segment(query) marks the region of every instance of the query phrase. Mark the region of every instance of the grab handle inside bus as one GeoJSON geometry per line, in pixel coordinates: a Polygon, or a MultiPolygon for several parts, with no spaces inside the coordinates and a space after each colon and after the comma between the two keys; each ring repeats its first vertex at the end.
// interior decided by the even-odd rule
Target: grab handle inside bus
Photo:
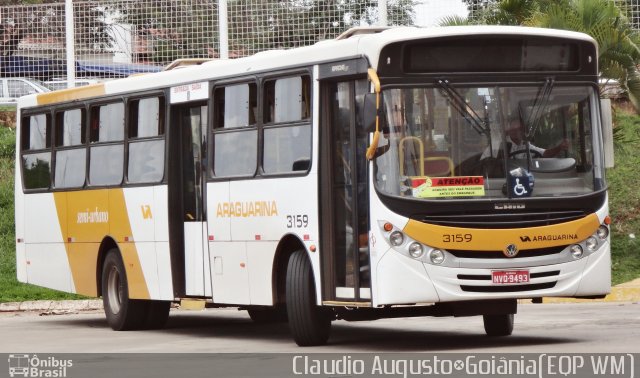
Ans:
{"type": "Polygon", "coordinates": [[[380,83],[378,76],[376,72],[373,68],[368,68],[368,75],[369,79],[374,85],[374,89],[376,96],[376,107],[375,126],[375,130],[373,138],[371,145],[367,148],[366,155],[367,160],[373,159],[374,155],[379,143],[379,139],[380,107],[381,106],[380,101],[381,96],[380,83]]]}

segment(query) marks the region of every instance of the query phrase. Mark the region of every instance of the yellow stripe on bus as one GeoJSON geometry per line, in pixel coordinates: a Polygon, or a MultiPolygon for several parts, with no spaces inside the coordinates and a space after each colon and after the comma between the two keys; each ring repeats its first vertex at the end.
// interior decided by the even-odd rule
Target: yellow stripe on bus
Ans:
{"type": "Polygon", "coordinates": [[[436,248],[456,250],[493,251],[503,251],[510,244],[515,244],[521,250],[544,248],[573,244],[584,240],[595,232],[600,225],[597,214],[591,214],[581,219],[554,225],[525,228],[501,229],[473,229],[441,226],[410,220],[404,229],[404,233],[415,240],[432,247],[436,248]]]}
{"type": "Polygon", "coordinates": [[[43,93],[38,95],[37,98],[38,105],[43,105],[67,101],[76,100],[100,96],[105,94],[104,83],[98,83],[90,85],[43,93]]]}
{"type": "Polygon", "coordinates": [[[134,299],[149,299],[150,296],[136,247],[134,243],[129,241],[125,242],[125,237],[131,238],[133,234],[129,220],[123,189],[118,188],[54,193],[54,197],[63,238],[74,283],[77,293],[92,296],[98,296],[96,280],[98,249],[104,237],[109,236],[115,240],[119,247],[127,275],[129,290],[129,296],[134,299]]]}

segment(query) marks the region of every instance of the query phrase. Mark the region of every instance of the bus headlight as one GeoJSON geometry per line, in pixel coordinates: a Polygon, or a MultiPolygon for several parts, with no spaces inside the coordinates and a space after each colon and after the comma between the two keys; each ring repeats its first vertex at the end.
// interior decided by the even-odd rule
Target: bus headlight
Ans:
{"type": "Polygon", "coordinates": [[[590,252],[594,252],[598,247],[598,242],[596,238],[592,236],[586,240],[585,244],[590,252]]]}
{"type": "Polygon", "coordinates": [[[430,251],[429,256],[431,263],[435,265],[439,265],[443,263],[445,259],[445,257],[444,252],[438,249],[434,249],[430,251]]]}
{"type": "Polygon", "coordinates": [[[402,232],[398,231],[394,231],[389,235],[389,239],[392,246],[397,246],[395,247],[402,245],[404,241],[404,236],[402,232]]]}
{"type": "Polygon", "coordinates": [[[609,235],[609,230],[606,226],[602,225],[597,229],[596,233],[598,237],[602,240],[605,240],[609,235]]]}
{"type": "Polygon", "coordinates": [[[570,247],[570,249],[571,253],[574,258],[577,259],[581,258],[583,254],[583,250],[581,246],[577,244],[575,244],[570,247]]]}
{"type": "Polygon", "coordinates": [[[413,258],[417,259],[423,256],[424,252],[423,248],[421,244],[417,242],[414,242],[409,245],[409,253],[413,258]]]}

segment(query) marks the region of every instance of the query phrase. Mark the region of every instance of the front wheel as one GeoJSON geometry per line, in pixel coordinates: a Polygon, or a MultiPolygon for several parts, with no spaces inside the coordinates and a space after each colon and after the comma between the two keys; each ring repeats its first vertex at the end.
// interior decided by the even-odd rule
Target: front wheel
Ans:
{"type": "Polygon", "coordinates": [[[485,331],[488,336],[498,337],[499,336],[508,336],[512,334],[514,326],[514,314],[500,314],[498,315],[483,315],[483,319],[485,331]]]}
{"type": "Polygon", "coordinates": [[[295,341],[300,346],[311,346],[322,345],[326,343],[330,334],[331,322],[331,315],[330,311],[316,305],[316,300],[314,280],[312,268],[309,260],[304,250],[298,250],[291,255],[288,263],[286,281],[286,307],[290,330],[295,341]]]}

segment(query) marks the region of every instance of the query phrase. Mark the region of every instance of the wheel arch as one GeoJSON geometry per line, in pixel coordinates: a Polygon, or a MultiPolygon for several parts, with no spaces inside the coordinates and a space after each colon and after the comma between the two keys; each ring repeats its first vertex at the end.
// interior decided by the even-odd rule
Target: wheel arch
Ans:
{"type": "Polygon", "coordinates": [[[113,249],[117,249],[120,254],[120,250],[115,240],[111,236],[106,236],[102,241],[99,248],[96,267],[96,279],[97,295],[98,297],[102,296],[102,275],[103,265],[108,252],[113,249]]]}
{"type": "MultiPolygon", "coordinates": [[[[286,301],[285,297],[287,268],[290,257],[296,250],[304,250],[310,262],[314,260],[303,242],[296,234],[286,234],[277,245],[273,263],[272,276],[273,301],[274,305],[284,304],[286,301]]],[[[316,284],[318,283],[318,273],[316,270],[316,264],[312,264],[312,268],[316,284]]],[[[316,287],[316,292],[319,297],[320,291],[318,287],[316,287]]]]}

